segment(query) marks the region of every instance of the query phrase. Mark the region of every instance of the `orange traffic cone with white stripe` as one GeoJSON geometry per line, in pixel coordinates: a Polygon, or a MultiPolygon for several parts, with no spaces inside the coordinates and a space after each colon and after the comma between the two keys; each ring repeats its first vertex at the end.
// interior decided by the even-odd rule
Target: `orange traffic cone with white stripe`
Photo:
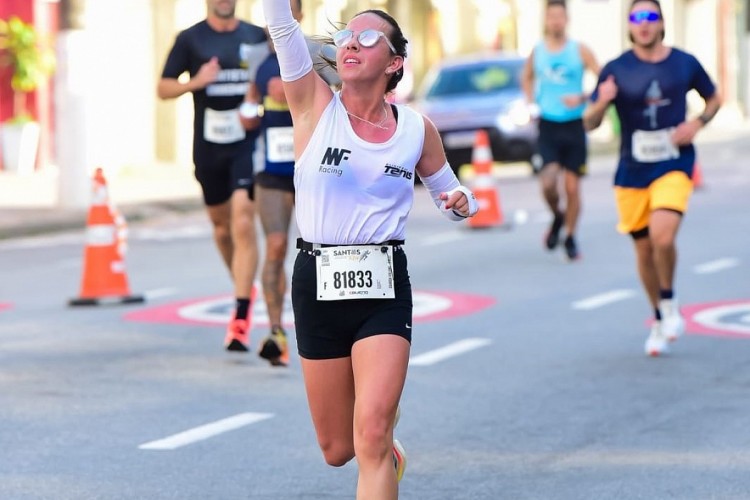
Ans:
{"type": "Polygon", "coordinates": [[[492,167],[493,159],[487,131],[482,129],[477,131],[472,156],[472,165],[474,172],[474,179],[471,187],[479,205],[479,209],[476,215],[468,219],[469,227],[476,228],[490,227],[503,224],[503,215],[500,204],[499,194],[492,176],[492,167]]]}
{"type": "Polygon", "coordinates": [[[69,305],[97,305],[106,301],[124,303],[138,303],[144,301],[144,296],[131,295],[125,270],[124,257],[126,248],[127,228],[124,217],[110,204],[106,182],[102,168],[97,168],[93,177],[92,188],[92,198],[87,218],[86,237],[86,245],[84,253],[84,266],[79,298],[69,300],[69,305]]]}

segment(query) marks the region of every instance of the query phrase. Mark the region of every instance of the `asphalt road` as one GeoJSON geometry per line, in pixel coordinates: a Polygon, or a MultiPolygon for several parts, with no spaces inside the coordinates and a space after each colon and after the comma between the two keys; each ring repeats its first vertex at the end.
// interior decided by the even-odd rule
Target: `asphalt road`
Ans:
{"type": "MultiPolygon", "coordinates": [[[[677,289],[688,323],[688,335],[674,344],[670,356],[653,360],[642,353],[650,312],[637,280],[630,240],[615,232],[610,159],[598,158],[584,184],[584,210],[579,237],[583,258],[572,264],[542,248],[541,239],[549,220],[542,207],[534,177],[500,179],[496,187],[506,226],[477,231],[441,219],[419,187],[406,244],[416,303],[412,356],[397,434],[410,459],[400,492],[403,499],[750,499],[750,371],[750,249],[748,140],[708,143],[700,149],[705,186],[695,194],[680,235],[677,289]]],[[[228,354],[222,350],[223,328],[231,309],[230,283],[213,247],[204,214],[193,213],[131,225],[126,266],[132,294],[145,294],[146,304],[71,308],[66,303],[78,294],[82,262],[83,232],[0,241],[0,499],[332,499],[354,497],[356,464],[334,469],[325,465],[315,442],[296,357],[288,368],[271,368],[254,354],[228,354]]],[[[254,348],[267,329],[262,300],[255,304],[254,348]]]]}

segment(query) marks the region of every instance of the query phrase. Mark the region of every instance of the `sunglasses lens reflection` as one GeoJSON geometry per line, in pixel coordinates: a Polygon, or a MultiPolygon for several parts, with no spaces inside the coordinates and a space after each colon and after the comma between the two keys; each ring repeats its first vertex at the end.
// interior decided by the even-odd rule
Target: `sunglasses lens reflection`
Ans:
{"type": "Polygon", "coordinates": [[[629,18],[630,22],[635,23],[640,23],[644,21],[650,22],[654,22],[660,20],[660,16],[658,12],[648,11],[637,11],[630,14],[629,18]]]}
{"type": "Polygon", "coordinates": [[[351,40],[353,36],[353,32],[350,30],[341,30],[333,35],[333,39],[334,45],[338,47],[342,47],[346,45],[351,40]]]}
{"type": "Polygon", "coordinates": [[[358,38],[361,44],[366,47],[373,47],[377,42],[379,37],[379,33],[373,30],[364,30],[358,38]]]}

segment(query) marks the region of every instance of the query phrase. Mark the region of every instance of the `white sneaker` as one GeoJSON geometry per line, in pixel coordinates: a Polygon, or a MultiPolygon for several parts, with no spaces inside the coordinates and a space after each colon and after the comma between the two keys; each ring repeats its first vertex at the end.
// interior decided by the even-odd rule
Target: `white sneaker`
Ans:
{"type": "MultiPolygon", "coordinates": [[[[395,439],[393,441],[393,459],[397,477],[397,481],[400,482],[404,474],[406,467],[406,455],[402,445],[399,440],[395,439]]],[[[400,404],[397,408],[394,420],[394,430],[400,419],[401,409],[400,411],[400,404]]]]}
{"type": "Polygon", "coordinates": [[[684,334],[685,328],[685,322],[679,310],[677,299],[664,299],[659,301],[659,308],[662,318],[661,323],[662,332],[667,339],[671,342],[674,341],[684,334]]]}
{"type": "Polygon", "coordinates": [[[650,334],[645,343],[645,352],[647,356],[656,357],[667,353],[669,349],[668,345],[668,341],[662,330],[662,323],[656,320],[652,325],[650,334]]]}
{"type": "Polygon", "coordinates": [[[397,481],[398,483],[402,480],[406,467],[407,461],[405,452],[403,447],[400,442],[396,438],[393,441],[393,450],[392,448],[394,466],[396,471],[397,481]]]}

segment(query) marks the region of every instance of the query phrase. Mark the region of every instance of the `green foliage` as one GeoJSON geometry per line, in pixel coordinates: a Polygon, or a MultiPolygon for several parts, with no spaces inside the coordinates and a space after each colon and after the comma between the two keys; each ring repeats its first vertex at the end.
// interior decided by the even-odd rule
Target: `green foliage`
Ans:
{"type": "Polygon", "coordinates": [[[52,74],[55,68],[55,60],[53,50],[47,45],[42,43],[36,30],[33,25],[26,23],[16,16],[12,16],[7,21],[0,19],[0,66],[6,66],[12,68],[11,87],[15,94],[14,103],[14,116],[13,121],[22,122],[32,119],[25,109],[25,94],[34,91],[47,78],[52,74]]]}

